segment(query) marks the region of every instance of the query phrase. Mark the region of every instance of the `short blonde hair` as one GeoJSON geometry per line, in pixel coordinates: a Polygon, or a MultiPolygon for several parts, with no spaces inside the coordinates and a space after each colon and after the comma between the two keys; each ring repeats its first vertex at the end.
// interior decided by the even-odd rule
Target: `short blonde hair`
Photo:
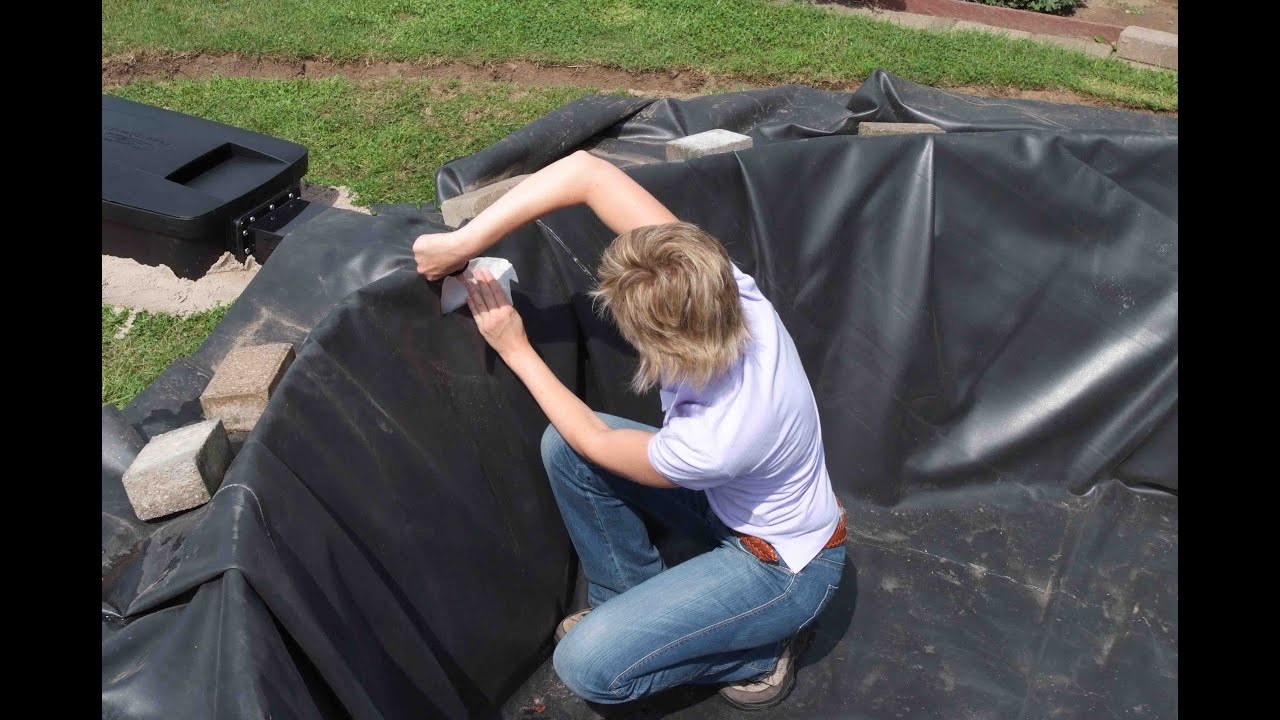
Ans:
{"type": "Polygon", "coordinates": [[[603,254],[599,267],[599,287],[593,294],[599,304],[611,311],[620,332],[637,350],[640,363],[631,384],[636,393],[644,393],[656,385],[687,382],[700,389],[737,363],[750,339],[741,308],[739,292],[728,253],[716,238],[690,223],[676,222],[637,228],[618,236],[603,254]]]}

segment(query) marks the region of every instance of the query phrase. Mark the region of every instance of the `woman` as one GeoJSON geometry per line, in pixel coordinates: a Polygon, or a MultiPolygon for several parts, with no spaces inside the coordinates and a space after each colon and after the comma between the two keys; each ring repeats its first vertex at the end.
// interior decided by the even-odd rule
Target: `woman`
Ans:
{"type": "Polygon", "coordinates": [[[557,629],[554,665],[563,682],[579,696],[597,703],[622,703],[686,683],[719,683],[725,700],[742,709],[768,708],[782,701],[794,685],[796,661],[807,632],[840,583],[845,557],[843,515],[828,478],[816,403],[793,342],[774,309],[750,277],[737,270],[719,241],[691,224],[682,223],[642,187],[607,162],[580,151],[533,174],[457,232],[419,236],[414,247],[419,272],[434,280],[456,271],[509,232],[555,209],[585,202],[618,236],[601,257],[596,295],[640,358],[632,385],[638,393],[658,386],[665,418],[661,429],[592,411],[557,379],[529,344],[519,316],[492,275],[480,269],[468,280],[468,305],[484,338],[524,383],[550,421],[542,440],[542,455],[561,513],[587,577],[589,607],[566,617],[557,629]],[[668,569],[646,532],[646,514],[715,548],[668,569]]]}

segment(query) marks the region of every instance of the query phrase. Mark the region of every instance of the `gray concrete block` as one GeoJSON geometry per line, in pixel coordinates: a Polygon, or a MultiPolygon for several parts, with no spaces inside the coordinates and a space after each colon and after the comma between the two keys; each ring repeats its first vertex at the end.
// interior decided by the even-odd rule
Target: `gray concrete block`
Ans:
{"type": "Polygon", "coordinates": [[[200,397],[205,418],[209,420],[221,420],[228,432],[244,432],[251,431],[266,407],[271,394],[294,358],[294,348],[288,343],[270,344],[237,348],[229,353],[217,368],[214,376],[200,397]]]}
{"type": "Polygon", "coordinates": [[[209,501],[218,488],[231,461],[231,448],[223,424],[217,420],[206,421],[156,436],[144,447],[124,474],[122,480],[125,491],[136,514],[141,520],[149,520],[197,507],[209,501]]]}
{"type": "Polygon", "coordinates": [[[875,122],[860,122],[857,135],[864,136],[876,136],[933,133],[944,133],[942,129],[935,125],[927,123],[897,123],[875,122]]]}
{"type": "Polygon", "coordinates": [[[472,190],[444,201],[441,207],[444,222],[451,227],[459,227],[464,221],[475,217],[530,175],[522,174],[472,190]]]}
{"type": "Polygon", "coordinates": [[[671,141],[666,144],[666,160],[675,161],[735,151],[749,149],[753,146],[753,138],[723,129],[715,129],[671,141]]]}
{"type": "Polygon", "coordinates": [[[1106,58],[1110,56],[1114,49],[1111,44],[1097,42],[1091,39],[1042,34],[1035,34],[1032,39],[1039,42],[1057,45],[1098,58],[1106,58]]]}
{"type": "Polygon", "coordinates": [[[1122,31],[1116,47],[1119,58],[1176,70],[1178,66],[1178,35],[1170,33],[1131,25],[1122,31]]]}
{"type": "Polygon", "coordinates": [[[944,31],[953,28],[958,21],[948,18],[894,11],[885,11],[876,14],[876,18],[886,20],[900,26],[917,29],[932,31],[944,31]]]}
{"type": "Polygon", "coordinates": [[[957,31],[966,30],[983,32],[1002,35],[1016,39],[1030,39],[1033,35],[1026,31],[1012,29],[961,20],[955,23],[952,29],[957,31]]]}

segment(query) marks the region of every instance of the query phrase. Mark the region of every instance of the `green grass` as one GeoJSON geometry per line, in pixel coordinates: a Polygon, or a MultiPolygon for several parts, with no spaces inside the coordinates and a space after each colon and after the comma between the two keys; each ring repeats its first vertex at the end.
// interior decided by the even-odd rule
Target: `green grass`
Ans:
{"type": "Polygon", "coordinates": [[[102,7],[102,51],[108,55],[142,50],[220,52],[293,58],[491,61],[522,59],[552,63],[590,63],[632,70],[687,68],[771,82],[845,82],[861,80],[877,67],[927,85],[950,86],[974,84],[1057,90],[1068,89],[1121,104],[1157,110],[1178,109],[1177,75],[1137,69],[1117,61],[1096,59],[1060,47],[974,32],[933,33],[900,27],[861,16],[836,13],[803,3],[782,4],[763,0],[435,0],[257,0],[104,0],[102,7]]]}
{"type": "Polygon", "coordinates": [[[308,180],[317,183],[349,186],[359,203],[435,202],[435,172],[445,162],[483,149],[531,121],[572,100],[597,92],[591,88],[519,88],[503,83],[461,83],[446,81],[393,81],[359,86],[340,78],[321,80],[274,80],[241,78],[158,82],[137,82],[108,91],[113,94],[298,142],[310,149],[308,180]]]}
{"type": "Polygon", "coordinates": [[[196,350],[225,314],[226,308],[222,307],[183,318],[165,314],[139,312],[134,319],[130,330],[122,339],[115,339],[116,332],[127,322],[130,312],[126,310],[118,313],[108,306],[102,306],[102,403],[123,406],[155,379],[175,359],[189,355],[196,350]]]}

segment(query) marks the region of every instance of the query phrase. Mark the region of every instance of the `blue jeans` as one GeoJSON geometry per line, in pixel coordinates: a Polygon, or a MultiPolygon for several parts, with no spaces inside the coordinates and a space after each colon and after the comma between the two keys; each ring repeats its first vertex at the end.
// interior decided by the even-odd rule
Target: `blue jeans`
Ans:
{"type": "MultiPolygon", "coordinates": [[[[588,580],[588,600],[593,610],[557,645],[553,661],[557,674],[572,692],[596,703],[619,703],[634,700],[681,684],[739,682],[763,678],[773,672],[786,640],[812,623],[829,601],[841,581],[845,558],[844,546],[825,550],[796,574],[784,564],[765,563],[744,549],[738,537],[715,516],[701,490],[651,488],[610,473],[578,456],[553,427],[547,427],[540,449],[557,503],[588,580]],[[715,548],[668,569],[651,540],[640,511],[715,548]]],[[[652,427],[599,413],[611,427],[657,431],[652,427]]]]}

